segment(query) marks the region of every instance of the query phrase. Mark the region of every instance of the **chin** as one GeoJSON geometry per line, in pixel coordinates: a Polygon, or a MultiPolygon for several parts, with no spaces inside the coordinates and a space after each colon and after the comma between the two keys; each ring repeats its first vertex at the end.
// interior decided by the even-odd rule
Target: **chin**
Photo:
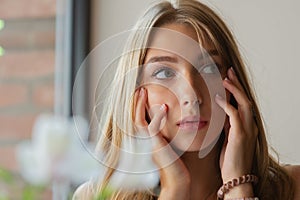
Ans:
{"type": "Polygon", "coordinates": [[[181,137],[174,139],[170,142],[170,144],[175,151],[178,151],[183,153],[186,152],[196,152],[200,151],[201,145],[203,140],[200,140],[196,138],[190,138],[192,139],[184,138],[179,138],[181,137]]]}
{"type": "Polygon", "coordinates": [[[178,145],[174,146],[176,149],[182,152],[199,152],[201,147],[201,145],[197,144],[195,145],[191,145],[187,148],[186,146],[182,145],[178,145]]]}

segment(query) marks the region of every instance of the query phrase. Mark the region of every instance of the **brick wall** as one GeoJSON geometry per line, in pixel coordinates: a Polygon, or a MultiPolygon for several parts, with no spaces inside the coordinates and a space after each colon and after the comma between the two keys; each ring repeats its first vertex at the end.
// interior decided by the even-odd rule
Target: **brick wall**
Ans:
{"type": "Polygon", "coordinates": [[[0,19],[4,20],[5,24],[4,28],[0,32],[0,45],[5,51],[3,56],[0,56],[0,167],[10,170],[18,174],[19,167],[16,161],[15,154],[15,147],[21,141],[30,138],[33,124],[38,114],[42,112],[53,112],[54,86],[54,69],[55,21],[55,0],[0,0],[0,19]]]}

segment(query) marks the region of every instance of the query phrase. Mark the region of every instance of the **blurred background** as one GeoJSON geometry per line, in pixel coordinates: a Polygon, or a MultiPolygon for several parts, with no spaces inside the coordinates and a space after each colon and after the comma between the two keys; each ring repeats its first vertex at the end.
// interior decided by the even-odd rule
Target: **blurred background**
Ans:
{"type": "MultiPolygon", "coordinates": [[[[137,19],[153,0],[32,0],[25,1],[18,0],[0,0],[0,199],[33,199],[34,194],[36,199],[54,199],[53,189],[49,184],[41,189],[30,184],[21,175],[21,167],[16,155],[17,147],[20,143],[31,139],[35,122],[40,114],[47,113],[67,117],[71,117],[74,113],[79,114],[89,122],[95,105],[94,98],[96,88],[91,87],[99,81],[99,71],[104,70],[94,67],[85,69],[76,77],[77,72],[86,56],[98,45],[114,35],[130,29],[137,19]],[[75,78],[79,81],[81,87],[76,87],[76,94],[72,94],[75,78]]],[[[202,0],[222,16],[234,33],[250,71],[266,126],[269,142],[279,154],[282,163],[300,164],[300,147],[298,143],[300,139],[299,115],[300,109],[299,79],[300,71],[298,59],[300,55],[300,29],[298,25],[300,2],[295,0],[282,1],[278,0],[273,0],[241,2],[236,0],[202,0]]],[[[71,184],[70,194],[78,184],[71,184]]]]}
{"type": "MultiPolygon", "coordinates": [[[[0,199],[21,199],[24,189],[24,195],[32,191],[22,180],[19,173],[19,166],[16,159],[16,145],[21,141],[31,138],[33,124],[37,116],[41,113],[54,111],[54,83],[55,61],[55,37],[56,15],[56,0],[32,0],[28,1],[16,0],[0,0],[0,171],[0,199]],[[13,177],[5,173],[8,170],[13,173],[13,177]]],[[[46,191],[44,195],[49,196],[49,191],[46,191]]]]}

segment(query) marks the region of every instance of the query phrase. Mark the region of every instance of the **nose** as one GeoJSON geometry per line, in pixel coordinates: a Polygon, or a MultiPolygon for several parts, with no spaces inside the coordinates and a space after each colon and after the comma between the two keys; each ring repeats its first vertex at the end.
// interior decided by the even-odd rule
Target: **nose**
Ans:
{"type": "Polygon", "coordinates": [[[196,106],[202,103],[200,100],[193,98],[185,98],[184,100],[183,98],[182,105],[185,106],[196,106]]]}
{"type": "Polygon", "coordinates": [[[182,106],[192,106],[192,107],[201,105],[203,100],[202,97],[200,90],[201,84],[199,80],[191,75],[192,76],[185,76],[184,84],[183,82],[181,85],[181,89],[182,91],[180,100],[182,106]]]}

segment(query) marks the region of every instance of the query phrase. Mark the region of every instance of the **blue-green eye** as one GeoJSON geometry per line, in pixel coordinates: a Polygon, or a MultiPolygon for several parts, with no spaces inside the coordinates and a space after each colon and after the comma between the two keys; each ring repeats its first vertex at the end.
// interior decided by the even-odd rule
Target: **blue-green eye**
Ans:
{"type": "Polygon", "coordinates": [[[175,76],[176,75],[175,71],[169,68],[165,67],[163,68],[161,68],[154,72],[152,76],[158,79],[169,79],[175,76]]]}
{"type": "Polygon", "coordinates": [[[208,74],[214,74],[219,73],[218,67],[214,64],[211,64],[207,65],[201,68],[200,74],[201,73],[208,74]]]}

